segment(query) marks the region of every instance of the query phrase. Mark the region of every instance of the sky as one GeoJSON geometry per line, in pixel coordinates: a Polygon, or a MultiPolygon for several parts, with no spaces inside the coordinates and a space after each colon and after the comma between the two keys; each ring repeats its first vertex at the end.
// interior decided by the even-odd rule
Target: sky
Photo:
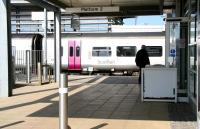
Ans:
{"type": "Polygon", "coordinates": [[[164,25],[164,21],[163,20],[164,16],[162,15],[156,15],[154,16],[139,16],[136,18],[128,18],[123,20],[125,26],[126,25],[136,25],[134,24],[141,25],[164,25]]]}

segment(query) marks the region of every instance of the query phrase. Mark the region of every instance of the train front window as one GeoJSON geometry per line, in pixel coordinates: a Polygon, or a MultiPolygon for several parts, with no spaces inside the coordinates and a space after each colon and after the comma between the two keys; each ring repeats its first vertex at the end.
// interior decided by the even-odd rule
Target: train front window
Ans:
{"type": "Polygon", "coordinates": [[[117,56],[122,57],[132,57],[136,55],[136,46],[118,46],[117,49],[117,56]]]}
{"type": "Polygon", "coordinates": [[[102,57],[111,56],[112,52],[111,51],[111,47],[93,47],[92,50],[92,56],[102,57]]]}
{"type": "Polygon", "coordinates": [[[146,46],[146,49],[148,53],[149,57],[161,57],[162,55],[162,46],[146,46]]]}

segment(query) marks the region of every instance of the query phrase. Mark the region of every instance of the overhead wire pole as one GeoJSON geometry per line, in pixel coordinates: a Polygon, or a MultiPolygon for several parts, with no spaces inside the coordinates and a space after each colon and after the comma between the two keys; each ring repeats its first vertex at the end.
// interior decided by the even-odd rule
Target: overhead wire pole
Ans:
{"type": "Polygon", "coordinates": [[[10,0],[1,0],[0,3],[0,22],[1,20],[0,29],[0,43],[1,45],[0,50],[0,54],[4,56],[1,56],[0,65],[1,63],[0,68],[1,73],[0,76],[0,97],[8,97],[12,95],[12,89],[14,85],[14,76],[13,69],[12,56],[11,39],[11,19],[10,21],[11,16],[10,15],[11,11],[10,4],[10,0]]]}
{"type": "MultiPolygon", "coordinates": [[[[43,52],[43,56],[44,62],[43,60],[44,65],[47,65],[47,10],[48,9],[44,8],[44,37],[43,52]]],[[[43,72],[44,80],[47,80],[47,73],[48,71],[46,66],[44,67],[43,68],[43,72]]]]}

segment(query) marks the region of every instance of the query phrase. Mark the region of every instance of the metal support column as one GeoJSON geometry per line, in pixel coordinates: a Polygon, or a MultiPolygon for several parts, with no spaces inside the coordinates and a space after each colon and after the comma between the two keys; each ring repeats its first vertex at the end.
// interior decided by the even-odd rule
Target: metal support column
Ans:
{"type": "Polygon", "coordinates": [[[54,23],[55,29],[54,27],[55,31],[54,29],[55,35],[54,39],[55,41],[55,49],[56,49],[54,54],[56,55],[55,57],[55,61],[56,73],[55,71],[56,79],[55,77],[56,82],[59,82],[60,81],[61,65],[61,53],[60,55],[61,49],[61,12],[55,12],[54,15],[55,20],[54,18],[54,23]]]}
{"type": "MultiPolygon", "coordinates": [[[[43,49],[44,53],[43,56],[44,61],[43,64],[46,65],[47,65],[47,10],[48,9],[44,8],[44,38],[43,36],[44,40],[43,49]]],[[[47,71],[48,73],[47,67],[43,67],[43,72],[44,80],[47,80],[47,71]]]]}
{"type": "Polygon", "coordinates": [[[30,63],[30,50],[26,50],[26,67],[27,71],[26,69],[27,75],[27,83],[30,83],[30,68],[31,70],[30,63]]]}
{"type": "Polygon", "coordinates": [[[68,105],[68,81],[67,74],[61,74],[60,77],[59,95],[59,129],[68,129],[68,107],[67,109],[68,105]]]}
{"type": "Polygon", "coordinates": [[[200,30],[198,29],[200,26],[200,0],[197,0],[197,28],[196,26],[197,31],[197,35],[196,39],[197,43],[197,123],[198,127],[196,128],[200,129],[200,30]]]}
{"type": "Polygon", "coordinates": [[[42,66],[40,62],[38,62],[37,66],[38,80],[38,85],[42,85],[42,66]]]}
{"type": "Polygon", "coordinates": [[[0,52],[1,56],[2,54],[0,61],[0,72],[1,70],[0,79],[0,97],[7,97],[12,95],[12,88],[14,85],[14,76],[12,71],[13,71],[12,55],[11,44],[11,27],[10,12],[11,14],[10,7],[10,0],[1,0],[0,3],[0,22],[1,20],[0,29],[0,45],[1,43],[0,52]]]}
{"type": "Polygon", "coordinates": [[[112,31],[111,28],[112,30],[111,24],[112,26],[111,21],[111,20],[112,19],[108,18],[108,32],[112,32],[112,31]]]}
{"type": "Polygon", "coordinates": [[[170,23],[168,22],[166,22],[165,29],[166,29],[165,32],[166,33],[165,38],[165,66],[168,67],[169,67],[169,61],[168,60],[169,56],[170,44],[170,23]]]}

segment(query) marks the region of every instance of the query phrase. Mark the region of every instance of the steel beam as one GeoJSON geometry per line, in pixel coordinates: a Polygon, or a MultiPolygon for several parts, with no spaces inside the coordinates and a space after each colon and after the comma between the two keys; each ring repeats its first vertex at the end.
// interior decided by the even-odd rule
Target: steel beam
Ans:
{"type": "Polygon", "coordinates": [[[1,43],[0,52],[1,56],[2,54],[0,61],[0,72],[1,70],[0,79],[0,97],[7,97],[12,95],[12,88],[14,85],[13,67],[12,58],[11,41],[11,27],[10,12],[11,14],[10,7],[10,0],[1,0],[0,3],[0,22],[1,20],[0,29],[0,45],[1,43]]]}
{"type": "Polygon", "coordinates": [[[67,5],[60,1],[56,0],[57,1],[53,0],[46,0],[49,2],[57,6],[57,7],[65,9],[67,6],[67,5]]]}
{"type": "Polygon", "coordinates": [[[41,0],[26,0],[29,1],[31,3],[39,6],[47,9],[48,10],[54,11],[58,12],[59,10],[59,8],[54,5],[51,4],[45,1],[41,0]]]}

